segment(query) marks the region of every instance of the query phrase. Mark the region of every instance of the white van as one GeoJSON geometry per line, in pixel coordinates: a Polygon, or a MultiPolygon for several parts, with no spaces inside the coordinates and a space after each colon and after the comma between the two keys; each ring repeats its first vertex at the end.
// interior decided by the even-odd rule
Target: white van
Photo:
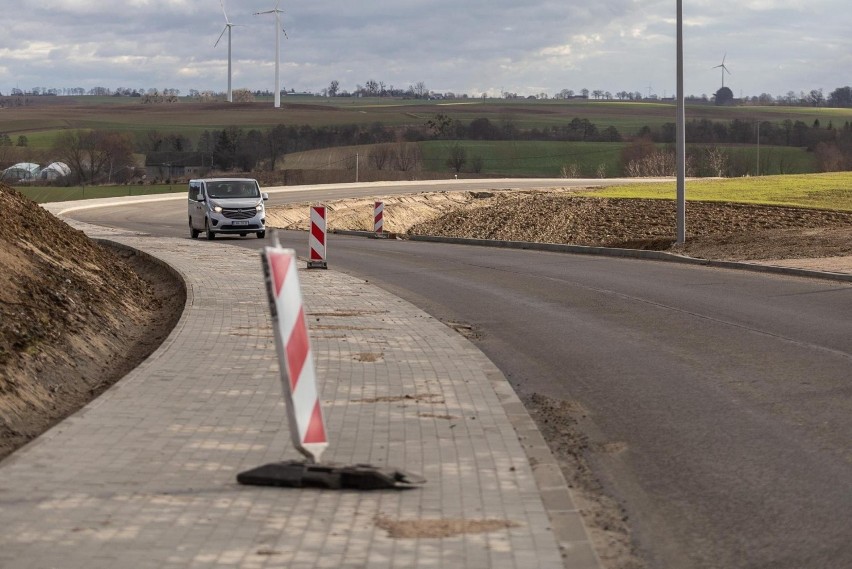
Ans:
{"type": "Polygon", "coordinates": [[[205,232],[207,239],[212,240],[217,233],[237,234],[243,237],[254,232],[258,238],[265,238],[265,212],[264,201],[269,199],[269,194],[260,192],[260,187],[256,179],[242,178],[213,178],[189,180],[188,220],[191,239],[196,239],[201,232],[205,232]]]}

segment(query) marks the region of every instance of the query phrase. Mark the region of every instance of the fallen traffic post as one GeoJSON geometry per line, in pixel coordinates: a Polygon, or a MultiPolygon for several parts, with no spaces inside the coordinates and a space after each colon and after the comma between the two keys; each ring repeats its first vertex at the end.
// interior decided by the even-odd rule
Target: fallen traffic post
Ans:
{"type": "Polygon", "coordinates": [[[327,269],[327,229],[326,206],[321,205],[319,206],[311,206],[310,211],[309,254],[307,265],[308,269],[320,268],[327,269]]]}
{"type": "Polygon", "coordinates": [[[388,234],[384,230],[384,202],[380,201],[376,201],[374,204],[374,236],[377,238],[387,238],[388,234]]]}
{"type": "Polygon", "coordinates": [[[281,248],[276,233],[273,237],[274,247],[266,247],[261,255],[272,319],[282,387],[286,405],[291,441],[297,451],[307,458],[306,462],[292,460],[267,464],[238,474],[236,479],[240,484],[286,487],[318,487],[332,489],[403,489],[426,483],[422,477],[398,469],[361,464],[346,466],[334,463],[319,464],[320,457],[329,445],[325,423],[320,401],[313,358],[296,265],[297,257],[294,250],[281,248]]]}

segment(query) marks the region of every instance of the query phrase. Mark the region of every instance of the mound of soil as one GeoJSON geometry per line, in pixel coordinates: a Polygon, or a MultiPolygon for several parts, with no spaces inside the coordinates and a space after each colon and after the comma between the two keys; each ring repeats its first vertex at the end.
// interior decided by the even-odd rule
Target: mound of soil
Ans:
{"type": "MultiPolygon", "coordinates": [[[[440,217],[412,226],[408,232],[412,234],[503,240],[560,243],[594,246],[665,250],[674,248],[675,201],[667,200],[635,199],[611,199],[547,193],[535,193],[522,196],[498,195],[485,207],[458,209],[440,217]]],[[[852,213],[831,211],[725,203],[689,202],[687,206],[687,244],[677,251],[693,256],[728,260],[788,258],[793,256],[818,257],[852,254],[852,213]]]]}
{"type": "MultiPolygon", "coordinates": [[[[555,188],[547,190],[496,190],[488,192],[432,192],[413,195],[384,197],[386,231],[399,234],[422,235],[643,249],[666,250],[701,258],[727,260],[767,260],[840,257],[852,255],[852,213],[809,209],[710,202],[687,202],[687,244],[675,247],[675,202],[671,200],[597,198],[582,194],[584,190],[555,188]]],[[[329,203],[329,229],[371,231],[373,198],[342,199],[329,203]]],[[[270,226],[289,229],[308,229],[308,203],[269,208],[270,226]]]]}
{"type": "Polygon", "coordinates": [[[114,251],[91,240],[9,187],[0,184],[0,208],[4,213],[4,221],[0,226],[0,351],[0,458],[36,436],[60,419],[77,410],[137,365],[159,345],[173,327],[186,300],[183,285],[167,270],[152,260],[129,251],[114,251]]]}

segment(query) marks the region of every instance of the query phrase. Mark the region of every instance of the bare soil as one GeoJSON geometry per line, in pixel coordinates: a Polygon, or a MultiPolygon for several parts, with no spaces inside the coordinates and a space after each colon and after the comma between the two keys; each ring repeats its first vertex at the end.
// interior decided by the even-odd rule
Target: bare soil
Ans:
{"type": "Polygon", "coordinates": [[[174,326],[185,302],[185,289],[177,277],[153,260],[126,250],[114,250],[96,243],[9,187],[0,185],[0,208],[4,213],[4,221],[0,226],[0,341],[0,459],[86,404],[135,367],[157,348],[174,326]]]}

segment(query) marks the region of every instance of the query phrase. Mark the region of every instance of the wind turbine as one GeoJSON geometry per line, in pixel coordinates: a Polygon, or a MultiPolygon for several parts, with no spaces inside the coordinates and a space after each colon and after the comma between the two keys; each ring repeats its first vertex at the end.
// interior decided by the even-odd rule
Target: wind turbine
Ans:
{"type": "Polygon", "coordinates": [[[274,103],[274,108],[280,108],[281,104],[280,97],[280,39],[279,28],[286,36],[286,31],[284,31],[280,24],[280,15],[284,11],[279,9],[280,0],[277,0],[275,9],[267,11],[255,13],[254,15],[275,14],[275,36],[276,40],[275,45],[276,56],[275,63],[275,80],[274,103]]]}
{"type": "Polygon", "coordinates": [[[228,36],[228,79],[227,102],[233,102],[232,89],[232,61],[231,38],[231,30],[236,24],[231,23],[225,10],[224,0],[220,0],[220,2],[226,22],[221,34],[214,45],[216,48],[227,30],[228,36]]]}
{"type": "Polygon", "coordinates": [[[722,80],[722,88],[724,88],[724,83],[725,71],[729,74],[731,74],[725,64],[727,54],[725,53],[723,60],[721,64],[713,67],[714,69],[717,68],[721,68],[722,80]]]}

